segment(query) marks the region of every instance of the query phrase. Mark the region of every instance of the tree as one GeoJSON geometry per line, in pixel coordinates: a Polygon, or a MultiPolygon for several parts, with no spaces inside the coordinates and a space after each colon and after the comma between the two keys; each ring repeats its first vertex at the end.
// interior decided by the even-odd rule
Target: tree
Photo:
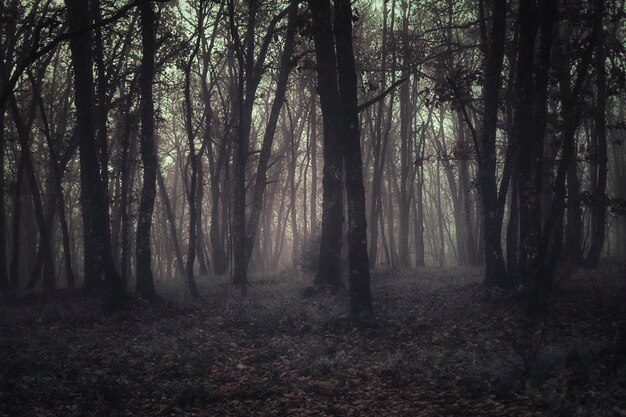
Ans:
{"type": "MultiPolygon", "coordinates": [[[[481,200],[483,219],[483,236],[485,248],[485,284],[507,288],[511,285],[507,278],[501,243],[501,221],[498,215],[496,176],[496,135],[498,119],[498,110],[499,92],[502,81],[502,70],[506,29],[506,23],[507,1],[499,1],[494,4],[491,17],[491,31],[488,45],[484,45],[486,52],[484,63],[484,79],[483,92],[484,110],[478,152],[478,183],[481,200]]],[[[480,0],[481,14],[485,5],[480,0]]]]}
{"type": "Polygon", "coordinates": [[[199,156],[196,152],[194,140],[193,117],[193,109],[191,97],[191,71],[194,59],[198,53],[200,46],[200,33],[203,29],[203,10],[201,4],[198,13],[197,35],[195,44],[189,57],[183,69],[184,73],[184,93],[185,127],[189,148],[189,164],[191,169],[189,190],[187,194],[189,206],[189,239],[186,268],[187,285],[193,298],[197,300],[200,296],[194,278],[194,264],[196,257],[197,250],[198,210],[196,196],[198,189],[198,174],[199,156]]]}
{"type": "MultiPolygon", "coordinates": [[[[126,291],[125,286],[115,268],[108,233],[109,216],[106,207],[106,190],[99,172],[98,153],[94,128],[93,109],[94,85],[92,68],[93,58],[91,47],[92,37],[90,31],[83,31],[69,39],[74,76],[77,133],[79,138],[81,193],[83,224],[83,234],[85,249],[85,285],[92,287],[98,284],[88,276],[95,271],[104,271],[106,294],[110,302],[115,303],[121,302],[126,291]]],[[[80,32],[91,19],[87,3],[81,0],[66,0],[68,28],[74,32],[80,32]]]]}
{"type": "Polygon", "coordinates": [[[334,32],[337,51],[337,68],[340,94],[341,98],[342,119],[341,134],[342,132],[348,212],[348,229],[347,234],[349,270],[349,289],[351,301],[351,313],[354,318],[363,315],[369,317],[373,315],[370,288],[370,278],[367,245],[367,229],[365,203],[365,195],[362,172],[362,159],[357,102],[357,81],[352,39],[352,22],[354,17],[350,0],[335,0],[335,21],[334,32]]]}
{"type": "Polygon", "coordinates": [[[607,198],[606,194],[608,162],[607,147],[606,109],[607,95],[606,66],[605,39],[603,24],[604,20],[605,4],[604,0],[594,0],[594,29],[596,33],[594,63],[596,75],[596,90],[594,120],[595,124],[594,151],[594,159],[596,172],[594,176],[595,180],[591,190],[592,208],[591,217],[591,242],[585,262],[590,266],[595,267],[599,264],[606,233],[606,226],[607,198]]]}
{"type": "Polygon", "coordinates": [[[318,90],[323,121],[323,155],[324,159],[323,174],[323,192],[321,236],[318,269],[316,277],[316,285],[327,286],[337,289],[342,286],[341,275],[341,256],[343,217],[343,152],[341,148],[341,125],[342,121],[341,100],[338,87],[337,72],[337,61],[333,36],[330,4],[330,0],[309,1],[312,17],[312,31],[315,47],[318,90]]]}
{"type": "Polygon", "coordinates": [[[260,152],[253,192],[252,205],[246,229],[246,268],[248,267],[254,244],[254,240],[256,235],[263,205],[265,191],[267,184],[267,172],[271,154],[273,141],[280,112],[284,102],[287,89],[287,83],[292,66],[293,68],[292,57],[294,40],[296,29],[296,19],[298,10],[297,3],[293,2],[289,9],[286,38],[284,46],[280,57],[279,69],[276,81],[276,90],[264,134],[260,152]]]}
{"type": "Polygon", "coordinates": [[[154,108],[152,87],[154,74],[155,36],[155,19],[150,0],[143,0],[139,6],[141,21],[142,47],[142,60],[139,81],[140,85],[141,103],[140,107],[141,127],[140,141],[141,145],[141,156],[143,164],[143,185],[138,213],[136,239],[136,254],[137,266],[136,270],[137,282],[137,292],[151,301],[156,295],[153,278],[152,263],[151,237],[152,219],[156,194],[156,182],[157,160],[154,132],[154,108]]]}

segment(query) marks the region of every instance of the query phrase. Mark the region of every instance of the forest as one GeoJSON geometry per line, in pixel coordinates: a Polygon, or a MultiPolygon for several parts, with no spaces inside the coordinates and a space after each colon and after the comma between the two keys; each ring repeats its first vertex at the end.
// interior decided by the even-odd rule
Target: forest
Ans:
{"type": "Polygon", "coordinates": [[[0,0],[0,416],[518,416],[626,416],[626,0],[0,0]]]}

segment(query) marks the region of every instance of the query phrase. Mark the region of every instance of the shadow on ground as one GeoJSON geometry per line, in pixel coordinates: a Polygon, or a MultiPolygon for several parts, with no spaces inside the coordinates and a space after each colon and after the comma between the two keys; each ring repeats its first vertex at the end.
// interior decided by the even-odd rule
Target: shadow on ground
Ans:
{"type": "MultiPolygon", "coordinates": [[[[345,295],[303,292],[311,278],[298,273],[285,273],[272,277],[256,277],[246,300],[232,291],[224,278],[208,278],[200,285],[207,301],[201,305],[179,300],[154,306],[135,300],[126,310],[108,315],[101,312],[98,301],[76,293],[62,292],[48,297],[32,296],[0,306],[0,415],[47,416],[201,416],[251,415],[408,416],[612,416],[626,415],[626,346],[625,321],[623,267],[613,266],[594,272],[584,270],[562,276],[553,307],[545,321],[531,322],[524,318],[517,297],[480,287],[480,270],[427,268],[412,272],[377,271],[372,282],[376,322],[361,328],[341,318],[347,307],[345,295]]],[[[164,289],[166,299],[176,299],[176,294],[164,289]]]]}

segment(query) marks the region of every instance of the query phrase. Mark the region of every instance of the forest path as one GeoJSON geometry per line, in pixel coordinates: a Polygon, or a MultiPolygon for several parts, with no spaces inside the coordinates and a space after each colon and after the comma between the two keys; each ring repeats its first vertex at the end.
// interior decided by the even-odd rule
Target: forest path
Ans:
{"type": "Polygon", "coordinates": [[[595,273],[580,271],[559,290],[559,301],[545,323],[533,324],[523,318],[516,298],[480,287],[481,271],[467,268],[426,268],[416,271],[377,271],[372,282],[376,322],[361,329],[340,317],[346,308],[347,297],[318,293],[306,298],[301,293],[311,278],[295,273],[255,279],[246,300],[233,293],[224,277],[200,284],[208,302],[202,305],[180,302],[153,307],[140,302],[119,313],[103,315],[94,299],[63,293],[48,298],[36,297],[0,307],[0,415],[93,416],[193,416],[259,415],[399,416],[626,415],[626,369],[616,332],[624,325],[623,284],[617,282],[614,268],[595,273]]]}

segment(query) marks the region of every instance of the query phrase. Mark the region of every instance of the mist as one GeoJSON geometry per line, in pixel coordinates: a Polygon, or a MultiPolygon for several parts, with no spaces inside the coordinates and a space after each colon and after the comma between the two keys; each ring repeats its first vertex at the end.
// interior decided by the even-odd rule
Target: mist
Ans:
{"type": "Polygon", "coordinates": [[[0,415],[519,415],[622,415],[626,368],[626,293],[625,8],[623,0],[419,0],[222,0],[71,0],[59,1],[5,0],[0,7],[0,415]]]}

